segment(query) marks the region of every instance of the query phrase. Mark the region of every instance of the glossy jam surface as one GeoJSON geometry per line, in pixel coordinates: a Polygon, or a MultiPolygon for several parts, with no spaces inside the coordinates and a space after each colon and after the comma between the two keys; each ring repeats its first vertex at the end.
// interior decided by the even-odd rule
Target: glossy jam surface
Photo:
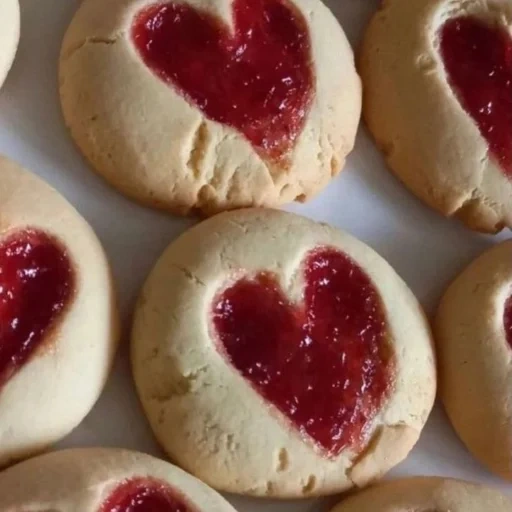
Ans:
{"type": "Polygon", "coordinates": [[[308,254],[303,263],[304,287],[302,304],[291,304],[273,274],[261,273],[252,278],[241,279],[218,295],[213,306],[213,323],[221,349],[228,359],[262,396],[280,410],[302,434],[312,439],[326,454],[334,456],[347,447],[360,448],[365,439],[365,428],[388,396],[394,376],[394,360],[388,338],[385,314],[379,295],[370,279],[356,263],[344,254],[332,248],[318,248],[308,254]]]}
{"type": "Polygon", "coordinates": [[[53,326],[71,299],[74,286],[74,274],[66,252],[57,241],[43,232],[28,229],[10,234],[0,242],[0,386],[6,382],[31,356],[47,339],[53,326]]]}
{"type": "Polygon", "coordinates": [[[182,497],[166,483],[150,478],[136,478],[124,482],[116,488],[101,506],[100,512],[195,512],[195,508],[185,502],[187,501],[182,497]]]}
{"type": "Polygon", "coordinates": [[[506,334],[507,341],[512,348],[512,297],[511,295],[505,303],[504,322],[504,326],[506,334]]]}
{"type": "Polygon", "coordinates": [[[132,29],[132,39],[145,64],[164,81],[174,85],[182,95],[199,108],[208,118],[235,128],[247,138],[263,157],[275,160],[285,159],[303,128],[313,95],[314,84],[309,33],[304,16],[287,0],[233,0],[233,30],[218,18],[183,3],[160,3],[145,9],[136,16],[132,29]]]}
{"type": "Polygon", "coordinates": [[[491,154],[506,175],[512,180],[512,40],[505,28],[490,25],[473,17],[458,17],[447,21],[440,30],[440,49],[449,81],[462,106],[475,121],[482,136],[486,139],[491,154]]]}

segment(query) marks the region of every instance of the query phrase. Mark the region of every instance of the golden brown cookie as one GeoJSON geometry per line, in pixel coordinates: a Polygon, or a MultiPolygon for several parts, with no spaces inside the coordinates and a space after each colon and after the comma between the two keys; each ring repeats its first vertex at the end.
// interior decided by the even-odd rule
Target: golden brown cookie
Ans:
{"type": "Polygon", "coordinates": [[[98,173],[125,194],[145,204],[183,214],[195,211],[207,213],[247,206],[275,206],[295,200],[304,201],[322,189],[340,170],[353,146],[361,108],[361,87],[348,41],[333,14],[318,0],[197,0],[158,2],[151,0],[111,0],[107,11],[103,0],[83,0],[64,38],[60,61],[60,93],[65,120],[76,143],[98,173]]]}
{"type": "Polygon", "coordinates": [[[281,497],[308,497],[340,492],[354,486],[362,486],[379,477],[407,456],[418,438],[431,409],[437,384],[430,329],[416,298],[389,265],[371,249],[349,235],[296,215],[272,210],[250,209],[221,214],[187,231],[164,252],[141,292],[132,333],[132,361],[137,390],[156,437],[171,459],[215,488],[243,494],[281,497]]]}
{"type": "Polygon", "coordinates": [[[66,450],[43,455],[17,465],[0,474],[0,509],[4,511],[22,510],[72,512],[234,512],[233,508],[220,496],[201,482],[170,464],[145,454],[116,449],[89,448],[66,450]]]}
{"type": "Polygon", "coordinates": [[[440,304],[435,325],[435,332],[439,358],[440,380],[440,394],[448,414],[456,431],[472,453],[492,470],[507,479],[512,480],[512,440],[509,435],[512,428],[512,404],[510,399],[512,386],[512,241],[506,241],[487,251],[466,268],[448,288],[440,304]]]}
{"type": "Polygon", "coordinates": [[[359,66],[365,88],[364,117],[390,168],[411,191],[427,204],[444,215],[458,217],[470,227],[479,231],[496,232],[512,224],[512,69],[509,56],[512,51],[512,4],[505,0],[478,1],[424,0],[385,0],[369,24],[360,53],[359,66]]]}
{"type": "Polygon", "coordinates": [[[92,229],[64,198],[42,181],[5,158],[0,157],[0,460],[0,467],[39,452],[63,438],[80,423],[96,402],[106,382],[114,355],[118,334],[117,312],[109,266],[102,248],[92,229]]]}
{"type": "Polygon", "coordinates": [[[512,501],[497,491],[474,483],[450,479],[431,477],[417,477],[387,482],[370,488],[348,498],[335,507],[331,512],[454,512],[510,512],[512,508],[512,501]]]}

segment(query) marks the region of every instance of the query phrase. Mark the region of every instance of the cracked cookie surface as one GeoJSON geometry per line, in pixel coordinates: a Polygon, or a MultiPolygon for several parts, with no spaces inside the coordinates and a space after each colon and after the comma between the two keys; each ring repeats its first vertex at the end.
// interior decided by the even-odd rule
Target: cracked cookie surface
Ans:
{"type": "Polygon", "coordinates": [[[283,497],[308,497],[335,493],[375,480],[404,458],[416,442],[432,406],[436,387],[434,356],[428,324],[416,299],[387,263],[365,245],[350,236],[297,215],[266,209],[250,209],[220,214],[186,232],[165,251],[141,291],[132,334],[132,364],[138,393],[158,441],[174,461],[217,489],[250,495],[283,497]],[[330,383],[327,374],[337,390],[328,390],[329,400],[315,399],[314,390],[330,383]],[[283,377],[288,367],[305,378],[283,377]],[[358,394],[358,386],[367,386],[366,393],[358,394]],[[246,350],[236,346],[245,342],[246,350]]]}
{"type": "Polygon", "coordinates": [[[353,147],[361,109],[361,84],[354,65],[352,51],[336,19],[319,0],[217,0],[213,2],[190,0],[184,3],[125,0],[112,0],[106,13],[103,0],[83,0],[63,42],[60,61],[60,94],[65,120],[75,141],[96,171],[124,194],[144,204],[182,214],[198,211],[205,214],[246,206],[276,206],[296,200],[303,201],[320,191],[343,167],[346,156],[353,147]],[[169,9],[180,9],[180,16],[201,29],[194,38],[187,39],[192,30],[170,29],[147,35],[147,26],[160,26],[140,19],[151,14],[165,21],[169,9]],[[244,9],[262,6],[264,18],[285,26],[288,39],[283,42],[270,21],[263,34],[255,35],[260,24],[247,28],[253,17],[244,15],[244,9]],[[184,59],[177,69],[168,67],[174,48],[184,59]],[[212,61],[221,72],[209,81],[199,80],[202,74],[212,75],[212,61]],[[155,56],[147,49],[158,47],[164,56],[155,56]],[[211,58],[201,58],[203,46],[211,52],[211,58]],[[286,64],[282,77],[275,72],[286,64]],[[280,130],[279,136],[269,137],[274,130],[280,130]],[[230,52],[235,52],[235,57],[229,61],[230,52]]]}

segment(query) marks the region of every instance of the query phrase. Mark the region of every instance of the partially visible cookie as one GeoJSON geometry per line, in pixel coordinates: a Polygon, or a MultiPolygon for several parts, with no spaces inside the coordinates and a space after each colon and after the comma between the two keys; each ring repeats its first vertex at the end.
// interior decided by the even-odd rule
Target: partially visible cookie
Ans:
{"type": "Polygon", "coordinates": [[[60,94],[65,121],[76,143],[96,171],[121,192],[144,204],[182,214],[201,212],[207,214],[246,206],[276,206],[296,200],[304,201],[320,191],[343,167],[347,154],[352,150],[361,112],[361,86],[350,45],[333,14],[318,0],[188,0],[182,1],[110,0],[106,11],[104,0],[83,0],[65,36],[60,57],[60,94]]]}
{"type": "Polygon", "coordinates": [[[408,188],[424,202],[444,215],[458,217],[472,229],[495,233],[505,227],[512,227],[512,77],[510,58],[512,50],[512,3],[504,0],[489,1],[415,0],[384,0],[369,24],[360,53],[359,66],[364,85],[364,116],[369,128],[392,170],[408,188]]]}
{"type": "Polygon", "coordinates": [[[116,449],[88,448],[53,452],[16,465],[0,474],[0,507],[1,511],[28,510],[70,512],[233,512],[233,508],[220,496],[201,482],[170,464],[145,454],[116,449]]]}
{"type": "Polygon", "coordinates": [[[370,248],[345,233],[296,215],[273,210],[249,209],[219,215],[187,231],[166,250],[150,275],[140,295],[132,336],[132,361],[137,390],[156,437],[171,459],[215,488],[248,495],[301,498],[336,493],[378,478],[407,456],[417,440],[433,405],[437,383],[430,328],[415,297],[389,265],[370,248]]]}
{"type": "Polygon", "coordinates": [[[33,455],[60,440],[78,425],[94,405],[104,387],[111,367],[118,339],[118,316],[109,265],[100,243],[89,225],[63,197],[41,180],[5,158],[0,158],[0,466],[33,455]]]}
{"type": "Polygon", "coordinates": [[[0,87],[2,86],[11,67],[17,50],[20,33],[20,12],[18,0],[2,0],[0,3],[0,87]]]}
{"type": "Polygon", "coordinates": [[[440,394],[447,412],[456,431],[472,453],[492,470],[508,480],[512,480],[512,370],[512,241],[508,240],[490,249],[470,264],[450,286],[444,295],[439,307],[435,324],[435,334],[439,358],[440,382],[440,394]]]}
{"type": "Polygon", "coordinates": [[[334,508],[331,512],[493,512],[510,512],[512,508],[512,500],[493,489],[469,482],[435,477],[416,477],[400,480],[387,482],[367,489],[346,499],[334,508]]]}

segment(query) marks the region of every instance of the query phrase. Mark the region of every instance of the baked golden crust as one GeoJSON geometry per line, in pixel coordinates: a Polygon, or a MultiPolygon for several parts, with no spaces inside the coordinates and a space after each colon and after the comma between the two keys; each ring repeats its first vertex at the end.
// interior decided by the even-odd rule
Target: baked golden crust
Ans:
{"type": "Polygon", "coordinates": [[[0,155],[0,234],[5,235],[17,229],[31,228],[42,231],[58,240],[64,247],[74,269],[75,285],[72,299],[52,332],[52,349],[39,352],[21,367],[0,390],[0,466],[33,455],[60,440],[78,425],[94,405],[105,385],[113,360],[118,339],[118,316],[110,269],[101,245],[89,225],[63,197],[41,180],[0,155]]]}
{"type": "Polygon", "coordinates": [[[62,512],[97,512],[105,501],[118,485],[135,478],[147,478],[165,482],[182,495],[197,512],[235,512],[233,508],[220,496],[201,482],[171,464],[145,454],[117,449],[95,448],[82,448],[59,451],[34,458],[17,465],[3,472],[0,476],[0,509],[8,511],[15,510],[47,510],[62,512]]]}
{"type": "Polygon", "coordinates": [[[435,323],[435,336],[438,350],[440,379],[440,395],[453,425],[458,434],[472,453],[492,470],[508,480],[512,480],[512,441],[510,437],[512,426],[512,408],[509,391],[512,387],[511,363],[512,359],[512,348],[507,342],[504,324],[505,301],[512,295],[512,241],[508,240],[485,252],[465,269],[447,289],[439,305],[435,323]]]}
{"type": "MultiPolygon", "coordinates": [[[[245,137],[234,129],[206,118],[199,110],[148,69],[139,56],[130,37],[131,25],[135,15],[146,5],[154,4],[154,0],[111,0],[107,12],[103,0],[84,0],[64,38],[60,60],[60,92],[64,118],[74,140],[97,172],[124,194],[147,205],[181,214],[197,211],[208,214],[223,210],[251,206],[275,206],[295,200],[304,201],[322,189],[342,169],[346,156],[353,147],[361,109],[361,87],[348,41],[333,15],[319,0],[292,0],[307,21],[311,36],[316,92],[304,127],[291,154],[289,165],[268,162],[262,159],[245,137]]],[[[231,23],[231,0],[186,1],[231,23]]]]}
{"type": "Polygon", "coordinates": [[[158,440],[172,459],[213,487],[227,491],[261,496],[304,497],[336,493],[355,486],[362,486],[379,477],[405,457],[416,442],[432,407],[436,388],[436,378],[433,345],[429,328],[420,306],[412,293],[386,262],[367,246],[346,234],[299,216],[274,210],[249,209],[218,215],[186,232],[166,250],[150,275],[140,295],[132,336],[132,364],[139,397],[158,440]],[[296,270],[308,251],[324,245],[340,249],[358,263],[373,282],[383,302],[396,360],[396,374],[392,393],[370,426],[371,440],[363,454],[348,448],[335,457],[326,457],[278,415],[271,412],[267,404],[217,350],[209,328],[208,309],[219,288],[234,272],[255,273],[265,270],[275,274],[292,301],[300,300],[303,289],[301,273],[296,270]]]}
{"type": "Polygon", "coordinates": [[[476,124],[464,109],[451,89],[438,48],[438,31],[447,19],[468,14],[506,24],[512,20],[512,4],[503,0],[492,0],[488,2],[454,0],[385,0],[368,26],[359,56],[359,68],[364,84],[363,114],[367,124],[390,168],[407,187],[424,202],[444,215],[458,217],[472,229],[487,232],[496,232],[507,226],[512,227],[512,180],[508,179],[489,155],[488,144],[481,135],[476,124]]]}
{"type": "Polygon", "coordinates": [[[417,477],[387,482],[377,485],[352,496],[343,501],[332,510],[332,512],[453,512],[510,512],[512,505],[512,501],[495,490],[473,483],[451,479],[432,477],[417,477]]]}

